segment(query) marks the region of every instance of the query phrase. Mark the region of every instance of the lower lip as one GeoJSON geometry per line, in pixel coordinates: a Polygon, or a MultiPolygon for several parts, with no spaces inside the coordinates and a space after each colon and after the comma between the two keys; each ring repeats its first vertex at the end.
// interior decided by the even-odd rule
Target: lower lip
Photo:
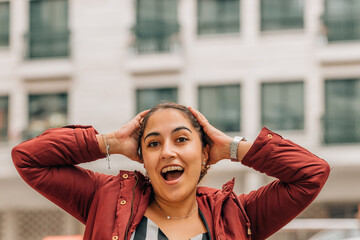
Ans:
{"type": "Polygon", "coordinates": [[[174,180],[169,181],[164,179],[162,176],[162,178],[167,185],[174,185],[180,182],[182,178],[184,173],[180,176],[180,177],[174,180]]]}

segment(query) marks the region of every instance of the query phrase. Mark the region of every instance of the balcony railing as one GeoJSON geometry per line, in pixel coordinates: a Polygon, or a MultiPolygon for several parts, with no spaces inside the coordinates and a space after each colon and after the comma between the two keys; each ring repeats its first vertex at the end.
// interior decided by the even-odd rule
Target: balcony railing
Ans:
{"type": "Polygon", "coordinates": [[[302,29],[304,26],[304,21],[302,16],[262,16],[261,21],[261,30],[264,31],[281,30],[302,29]]]}
{"type": "Polygon", "coordinates": [[[70,56],[70,31],[61,31],[63,32],[51,33],[35,32],[31,32],[25,36],[25,41],[27,42],[26,57],[27,59],[48,58],[62,58],[70,56]]]}
{"type": "Polygon", "coordinates": [[[327,38],[329,42],[343,41],[360,40],[360,17],[348,19],[344,18],[327,17],[324,21],[326,29],[327,34],[327,38]]]}
{"type": "Polygon", "coordinates": [[[198,26],[198,34],[202,35],[203,34],[213,34],[232,33],[238,33],[240,30],[240,24],[239,19],[229,19],[231,20],[223,21],[199,21],[198,26]]]}
{"type": "Polygon", "coordinates": [[[324,143],[360,143],[360,117],[332,117],[326,116],[324,119],[324,143]]]}
{"type": "Polygon", "coordinates": [[[142,54],[154,53],[173,52],[180,48],[179,32],[179,24],[164,24],[158,23],[156,28],[153,28],[154,24],[149,24],[139,25],[135,26],[132,30],[135,38],[134,43],[131,45],[135,53],[142,54]]]}

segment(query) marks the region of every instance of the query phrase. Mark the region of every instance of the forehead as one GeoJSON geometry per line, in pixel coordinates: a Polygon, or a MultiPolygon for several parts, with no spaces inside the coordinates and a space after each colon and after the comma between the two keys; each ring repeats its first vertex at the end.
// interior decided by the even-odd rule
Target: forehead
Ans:
{"type": "Polygon", "coordinates": [[[179,110],[173,109],[159,109],[150,116],[145,127],[144,132],[153,131],[155,130],[158,131],[162,129],[175,128],[181,126],[185,126],[189,128],[193,128],[190,119],[186,116],[187,115],[179,110]]]}

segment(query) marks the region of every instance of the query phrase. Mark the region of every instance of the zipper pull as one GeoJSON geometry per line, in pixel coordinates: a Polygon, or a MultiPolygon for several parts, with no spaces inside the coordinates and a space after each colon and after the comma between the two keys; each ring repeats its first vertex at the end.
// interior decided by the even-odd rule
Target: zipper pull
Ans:
{"type": "Polygon", "coordinates": [[[251,236],[252,234],[250,226],[250,223],[246,223],[247,227],[247,235],[251,236]]]}

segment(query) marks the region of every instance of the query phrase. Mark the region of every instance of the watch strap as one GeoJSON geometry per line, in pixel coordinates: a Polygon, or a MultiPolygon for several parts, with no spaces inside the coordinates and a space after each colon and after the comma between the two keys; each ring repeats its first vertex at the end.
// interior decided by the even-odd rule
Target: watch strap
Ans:
{"type": "Polygon", "coordinates": [[[233,140],[230,145],[230,157],[231,161],[236,161],[236,162],[238,161],[238,157],[237,155],[239,143],[242,141],[246,141],[244,137],[239,136],[235,136],[233,139],[233,140]]]}

